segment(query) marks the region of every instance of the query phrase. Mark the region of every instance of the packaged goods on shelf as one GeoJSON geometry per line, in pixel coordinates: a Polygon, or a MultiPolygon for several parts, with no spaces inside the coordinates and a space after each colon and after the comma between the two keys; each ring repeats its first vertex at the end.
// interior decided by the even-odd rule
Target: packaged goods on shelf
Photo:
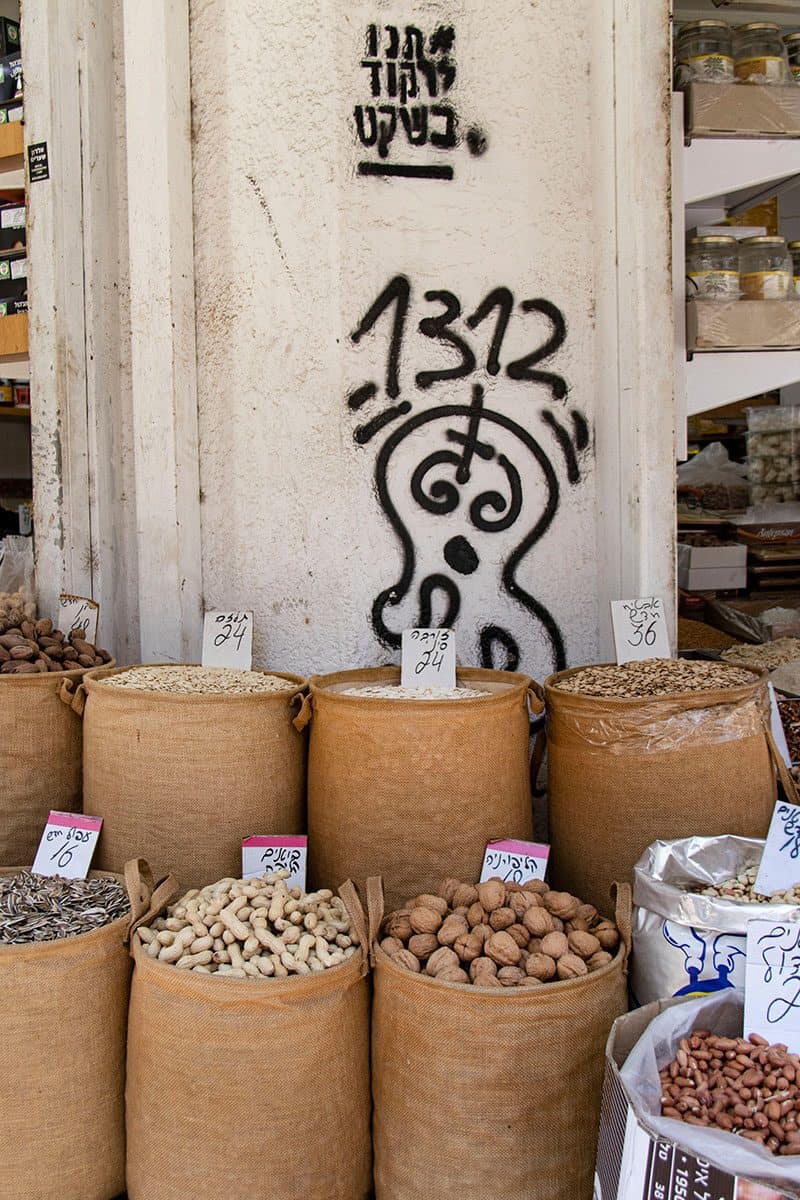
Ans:
{"type": "MultiPolygon", "coordinates": [[[[0,978],[0,1019],[4,1030],[0,1045],[0,1195],[41,1200],[111,1200],[125,1188],[124,1094],[125,1040],[131,968],[127,938],[133,921],[149,917],[153,882],[145,863],[131,863],[128,868],[128,896],[120,878],[92,872],[86,882],[36,877],[18,868],[0,871],[0,978]],[[15,925],[22,936],[20,942],[13,941],[15,925]]],[[[169,885],[154,898],[157,905],[169,894],[169,885]]]]}
{"type": "Polygon", "coordinates": [[[687,348],[689,352],[720,349],[790,348],[800,346],[800,299],[794,298],[793,276],[790,288],[783,300],[742,298],[737,300],[723,300],[713,303],[690,301],[686,307],[687,348]]]}
{"type": "Polygon", "coordinates": [[[739,298],[740,289],[739,272],[739,250],[737,240],[728,234],[716,233],[714,234],[689,238],[687,242],[687,299],[698,298],[714,301],[735,300],[739,298]]]}
{"type": "Polygon", "coordinates": [[[796,83],[800,82],[800,33],[794,33],[784,36],[783,40],[786,47],[790,72],[793,78],[796,83]]]}
{"type": "MultiPolygon", "coordinates": [[[[491,984],[480,974],[473,984],[411,970],[375,945],[372,1056],[376,1195],[397,1200],[461,1200],[465,1196],[502,1195],[510,1200],[591,1200],[596,1130],[599,1116],[604,1044],[613,1019],[626,1009],[626,967],[629,943],[630,889],[621,888],[615,920],[623,937],[610,962],[591,972],[576,971],[575,977],[522,987],[491,984]]],[[[381,909],[371,880],[369,905],[374,928],[381,909]]],[[[512,891],[506,898],[516,904],[525,891],[512,891]]],[[[439,890],[449,895],[451,880],[439,890]]],[[[385,929],[397,928],[390,918],[385,929]]]]}
{"type": "Polygon", "coordinates": [[[746,508],[749,501],[749,492],[745,466],[732,461],[727,449],[721,442],[712,442],[695,456],[678,467],[677,476],[678,499],[689,498],[697,501],[704,510],[716,512],[740,511],[746,508]]]}
{"type": "Polygon", "coordinates": [[[787,300],[794,294],[793,263],[784,238],[780,236],[761,236],[744,239],[740,244],[740,286],[744,297],[751,300],[787,300]]]}
{"type": "Polygon", "coordinates": [[[771,22],[752,22],[735,27],[733,36],[734,74],[739,80],[766,85],[786,85],[791,79],[788,60],[787,49],[782,39],[780,26],[771,22]]]}
{"type": "Polygon", "coordinates": [[[524,674],[468,668],[457,671],[458,686],[489,693],[468,700],[396,699],[347,694],[348,689],[399,684],[400,669],[388,667],[313,677],[296,726],[310,725],[308,798],[309,880],[313,887],[331,887],[349,874],[359,886],[371,875],[383,876],[389,906],[397,906],[406,896],[430,891],[438,884],[443,846],[454,873],[470,879],[479,875],[486,843],[499,834],[529,841],[533,834],[529,763],[530,707],[538,713],[542,707],[530,678],[524,674]]]}
{"type": "Polygon", "coordinates": [[[696,995],[744,985],[747,921],[766,917],[775,921],[800,920],[800,895],[790,891],[770,897],[759,896],[752,887],[765,843],[761,840],[723,835],[705,838],[694,837],[653,843],[634,867],[634,895],[632,992],[640,1005],[667,996],[696,995]]]}
{"type": "Polygon", "coordinates": [[[688,137],[702,136],[721,137],[800,137],[800,92],[794,83],[782,85],[749,83],[745,85],[696,80],[686,86],[685,130],[688,137]]]}
{"type": "MultiPolygon", "coordinates": [[[[130,1200],[169,1200],[190,1196],[200,1200],[251,1200],[265,1171],[270,1182],[262,1193],[293,1200],[365,1200],[371,1189],[368,948],[368,924],[352,884],[340,888],[357,950],[346,960],[326,970],[257,979],[214,976],[149,957],[140,932],[133,937],[134,973],[131,992],[126,1088],[127,1190],[130,1200]]],[[[200,918],[215,924],[217,916],[196,896],[185,896],[187,912],[194,901],[200,918]]],[[[252,887],[253,881],[228,879],[219,884],[230,893],[252,887]]]]}
{"type": "Polygon", "coordinates": [[[680,660],[653,660],[619,667],[613,664],[574,669],[551,677],[545,684],[547,706],[549,815],[552,845],[551,878],[554,886],[579,894],[602,910],[612,882],[631,880],[634,863],[656,839],[712,835],[723,829],[740,836],[765,836],[777,791],[764,723],[767,710],[766,674],[757,670],[717,663],[680,660]],[[591,853],[587,853],[587,811],[591,811],[591,853]]]}
{"type": "Polygon", "coordinates": [[[740,545],[709,547],[694,547],[678,543],[678,581],[681,588],[693,591],[744,588],[747,582],[747,547],[740,545]]]}
{"type": "Polygon", "coordinates": [[[733,32],[727,21],[707,19],[683,24],[675,40],[675,56],[676,86],[681,87],[694,80],[704,80],[720,82],[734,82],[733,32]]]}
{"type": "Polygon", "coordinates": [[[117,869],[138,848],[160,873],[170,869],[189,887],[241,872],[241,840],[252,833],[301,833],[304,827],[305,739],[292,726],[296,700],[304,690],[301,676],[166,664],[91,673],[74,698],[74,708],[83,714],[85,810],[103,814],[104,824],[97,851],[97,864],[104,869],[117,869]]]}

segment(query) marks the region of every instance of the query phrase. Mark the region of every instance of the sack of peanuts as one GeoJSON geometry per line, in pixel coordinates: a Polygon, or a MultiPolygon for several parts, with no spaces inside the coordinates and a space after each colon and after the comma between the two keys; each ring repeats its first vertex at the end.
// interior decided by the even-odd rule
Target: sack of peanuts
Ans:
{"type": "Polygon", "coordinates": [[[669,996],[697,996],[744,985],[747,921],[762,918],[778,921],[800,921],[800,865],[797,887],[768,897],[755,892],[755,882],[764,846],[763,840],[726,836],[656,841],[634,867],[632,992],[640,1005],[669,996]]]}
{"type": "Polygon", "coordinates": [[[370,924],[382,932],[374,953],[372,1064],[376,1196],[392,1200],[461,1200],[466,1196],[502,1196],[509,1200],[590,1200],[603,1071],[603,1048],[613,1020],[627,1008],[626,971],[630,932],[630,888],[621,887],[614,921],[567,893],[550,891],[540,880],[519,886],[495,879],[475,885],[448,878],[433,894],[418,895],[382,920],[380,880],[368,880],[370,924]]]}
{"type": "Polygon", "coordinates": [[[599,1200],[647,1200],[656,1194],[666,1199],[697,1196],[776,1199],[800,1197],[800,1058],[755,1033],[743,1038],[743,993],[734,988],[710,997],[652,1004],[617,1020],[609,1038],[597,1171],[599,1200]]]}
{"type": "Polygon", "coordinates": [[[256,1193],[288,1200],[366,1200],[371,1188],[369,1048],[368,928],[354,885],[345,883],[336,897],[329,889],[310,894],[286,887],[286,870],[253,879],[225,879],[198,890],[193,888],[133,937],[134,972],[129,1020],[126,1098],[128,1200],[221,1200],[251,1200],[256,1193]]]}

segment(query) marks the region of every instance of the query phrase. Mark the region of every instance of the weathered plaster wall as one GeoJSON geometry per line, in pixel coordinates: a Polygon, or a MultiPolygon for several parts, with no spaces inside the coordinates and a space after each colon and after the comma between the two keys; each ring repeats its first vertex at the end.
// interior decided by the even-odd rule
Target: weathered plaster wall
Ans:
{"type": "Polygon", "coordinates": [[[257,617],[256,659],[277,667],[321,670],[392,660],[402,627],[457,618],[459,656],[467,662],[520,663],[540,679],[560,660],[591,660],[597,653],[597,545],[593,456],[595,239],[601,236],[592,214],[593,175],[610,169],[608,149],[591,137],[590,86],[592,0],[409,0],[405,5],[307,0],[191,0],[198,361],[205,604],[254,607],[257,617]],[[453,179],[390,177],[359,172],[359,163],[425,166],[452,167],[453,179]],[[448,107],[457,113],[458,143],[448,149],[448,107]],[[420,104],[427,105],[427,145],[409,145],[422,137],[420,104]],[[369,106],[386,105],[373,129],[369,106]]]}

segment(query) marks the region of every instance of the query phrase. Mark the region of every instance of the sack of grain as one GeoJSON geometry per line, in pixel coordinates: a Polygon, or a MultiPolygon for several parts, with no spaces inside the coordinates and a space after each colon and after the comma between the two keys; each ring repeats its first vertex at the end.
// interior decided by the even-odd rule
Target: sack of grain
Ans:
{"type": "MultiPolygon", "coordinates": [[[[615,917],[623,940],[613,960],[591,973],[539,986],[507,987],[444,981],[408,967],[374,943],[374,978],[372,1068],[374,1110],[373,1135],[377,1200],[461,1200],[466,1196],[502,1195],[510,1200],[591,1200],[596,1137],[600,1109],[604,1046],[612,1023],[627,1007],[626,971],[630,940],[630,888],[620,890],[615,917]]],[[[370,926],[379,928],[382,909],[379,881],[368,881],[370,926]]]]}
{"type": "Polygon", "coordinates": [[[656,660],[619,667],[604,665],[561,672],[546,681],[548,756],[548,805],[552,846],[550,869],[555,886],[569,889],[601,907],[613,880],[631,881],[635,862],[654,840],[725,833],[753,837],[765,836],[777,794],[764,720],[769,708],[765,673],[708,661],[656,660]]]}
{"type": "MultiPolygon", "coordinates": [[[[124,915],[75,936],[12,945],[8,939],[23,934],[10,928],[10,911],[27,912],[18,895],[4,896],[0,924],[0,1117],[0,1195],[12,1200],[111,1200],[125,1189],[124,1086],[126,1029],[131,967],[127,941],[131,925],[146,919],[174,894],[175,880],[164,881],[155,891],[147,865],[136,862],[126,865],[127,899],[124,888],[114,889],[114,904],[121,896],[124,915]]],[[[39,913],[40,934],[68,921],[60,909],[39,913]]],[[[0,885],[18,875],[22,868],[0,870],[0,885]]],[[[88,879],[122,882],[120,877],[92,871],[88,879]]],[[[20,883],[23,892],[37,891],[36,876],[20,883]]],[[[56,885],[74,892],[73,881],[56,880],[56,885]]]]}
{"type": "Polygon", "coordinates": [[[529,705],[538,713],[542,707],[531,678],[523,674],[469,668],[458,670],[458,687],[485,694],[463,699],[394,699],[384,695],[359,694],[364,689],[398,689],[400,669],[389,667],[314,676],[296,724],[301,728],[311,720],[308,793],[309,878],[313,886],[335,887],[349,876],[361,887],[370,875],[382,875],[390,908],[409,895],[430,890],[439,880],[441,858],[444,853],[455,876],[478,878],[487,841],[501,837],[531,839],[533,830],[529,770],[529,705]]]}
{"type": "Polygon", "coordinates": [[[129,1200],[221,1200],[251,1200],[256,1194],[290,1200],[365,1200],[371,1194],[371,1147],[370,1143],[368,929],[355,889],[346,883],[341,891],[360,950],[345,962],[318,973],[277,978],[238,978],[177,967],[149,956],[140,935],[133,937],[134,974],[130,1009],[126,1095],[127,1131],[127,1183],[129,1200]]]}
{"type": "Polygon", "coordinates": [[[302,833],[304,828],[305,750],[304,738],[292,726],[295,700],[305,685],[297,675],[211,671],[172,665],[90,672],[74,701],[77,708],[84,709],[84,811],[102,814],[104,821],[97,857],[100,868],[117,870],[136,846],[160,872],[171,871],[187,886],[241,873],[241,839],[253,834],[302,833]]]}

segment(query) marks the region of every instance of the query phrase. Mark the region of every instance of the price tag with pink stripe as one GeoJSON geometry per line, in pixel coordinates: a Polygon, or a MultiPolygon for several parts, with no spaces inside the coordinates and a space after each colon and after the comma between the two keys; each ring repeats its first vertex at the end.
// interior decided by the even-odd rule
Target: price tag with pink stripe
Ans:
{"type": "Polygon", "coordinates": [[[510,839],[492,841],[487,844],[480,881],[484,882],[492,878],[499,878],[506,882],[522,884],[531,879],[544,879],[547,867],[550,850],[550,845],[510,839]]]}
{"type": "Polygon", "coordinates": [[[305,891],[308,838],[304,835],[256,835],[244,839],[242,845],[242,873],[244,878],[252,878],[282,869],[289,869],[290,875],[286,882],[289,888],[297,886],[305,891]]]}
{"type": "Polygon", "coordinates": [[[43,875],[56,876],[72,879],[85,879],[89,871],[92,859],[103,822],[101,817],[55,811],[51,810],[32,867],[33,872],[43,875]]]}

